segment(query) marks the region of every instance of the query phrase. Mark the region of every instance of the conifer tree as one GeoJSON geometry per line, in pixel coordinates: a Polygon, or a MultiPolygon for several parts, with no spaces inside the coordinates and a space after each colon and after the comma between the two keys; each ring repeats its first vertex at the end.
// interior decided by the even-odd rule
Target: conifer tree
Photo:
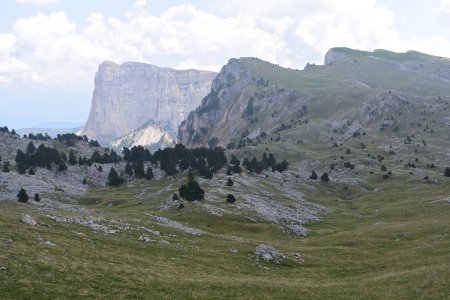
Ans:
{"type": "Polygon", "coordinates": [[[145,174],[146,180],[149,180],[153,179],[154,175],[151,167],[148,167],[146,172],[145,174]]]}
{"type": "Polygon", "coordinates": [[[322,182],[329,182],[329,177],[327,173],[328,172],[326,172],[322,174],[321,178],[320,178],[322,182]]]}
{"type": "Polygon", "coordinates": [[[117,186],[121,185],[124,181],[124,179],[119,176],[116,170],[112,167],[110,170],[108,177],[108,181],[107,184],[111,186],[117,186]]]}
{"type": "Polygon", "coordinates": [[[27,152],[28,154],[32,154],[36,151],[36,147],[34,145],[32,141],[30,141],[27,146],[27,152]]]}
{"type": "Polygon", "coordinates": [[[29,197],[26,191],[22,188],[17,195],[18,201],[21,202],[25,203],[28,202],[29,198],[29,197]]]}

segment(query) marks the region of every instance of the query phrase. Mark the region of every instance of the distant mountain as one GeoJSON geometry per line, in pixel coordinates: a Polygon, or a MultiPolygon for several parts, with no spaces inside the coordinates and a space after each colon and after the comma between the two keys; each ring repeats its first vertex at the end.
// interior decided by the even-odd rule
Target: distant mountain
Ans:
{"type": "MultiPolygon", "coordinates": [[[[95,77],[95,85],[90,114],[87,122],[80,134],[85,135],[92,139],[98,139],[101,143],[108,144],[122,138],[128,139],[133,136],[133,132],[140,129],[147,124],[151,123],[154,130],[151,139],[144,140],[151,145],[159,142],[163,136],[168,136],[170,141],[176,139],[178,125],[186,118],[189,112],[197,107],[203,97],[209,92],[212,80],[217,74],[212,72],[193,70],[177,70],[166,68],[160,68],[149,64],[129,62],[119,65],[112,62],[105,62],[100,65],[95,77]]],[[[130,141],[125,144],[134,144],[136,141],[130,141]]],[[[122,142],[113,142],[117,144],[122,142]]]]}
{"type": "Polygon", "coordinates": [[[333,48],[326,54],[324,66],[309,65],[302,71],[283,68],[256,58],[231,59],[222,69],[212,84],[211,92],[203,99],[202,104],[180,125],[179,138],[182,143],[189,146],[237,146],[249,139],[253,141],[269,135],[271,139],[283,139],[283,134],[287,134],[291,138],[299,141],[306,140],[316,143],[318,138],[329,141],[334,134],[336,140],[340,141],[364,131],[373,131],[380,136],[380,128],[396,130],[393,134],[397,139],[404,137],[406,127],[419,123],[425,114],[434,114],[436,124],[448,124],[448,117],[445,111],[450,93],[450,59],[432,56],[413,51],[405,53],[396,53],[384,50],[376,50],[372,52],[354,50],[347,48],[333,48]]]}
{"type": "Polygon", "coordinates": [[[22,128],[16,129],[16,132],[22,136],[26,134],[27,135],[31,133],[32,134],[36,134],[40,133],[44,134],[47,133],[50,137],[54,138],[59,134],[70,133],[74,133],[79,131],[83,128],[80,126],[76,126],[78,127],[42,127],[22,128]]]}
{"type": "Polygon", "coordinates": [[[63,128],[77,128],[82,127],[82,124],[77,122],[58,121],[55,121],[51,122],[45,122],[33,125],[31,128],[52,128],[56,129],[63,128]]]}

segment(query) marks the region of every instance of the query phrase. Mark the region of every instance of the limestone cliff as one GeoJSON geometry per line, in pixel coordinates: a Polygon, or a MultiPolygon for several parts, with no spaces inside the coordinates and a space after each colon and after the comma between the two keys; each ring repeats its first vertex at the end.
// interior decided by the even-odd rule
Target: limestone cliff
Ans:
{"type": "MultiPolygon", "coordinates": [[[[109,143],[120,138],[124,137],[150,123],[153,127],[169,134],[171,139],[175,139],[178,125],[187,117],[188,113],[197,107],[203,97],[210,91],[211,83],[217,73],[212,72],[193,70],[178,70],[157,67],[149,64],[128,62],[121,65],[111,62],[105,62],[100,65],[95,77],[95,87],[92,100],[90,114],[85,126],[80,133],[104,143],[109,143]]],[[[155,136],[155,143],[160,140],[161,136],[155,136]]]]}

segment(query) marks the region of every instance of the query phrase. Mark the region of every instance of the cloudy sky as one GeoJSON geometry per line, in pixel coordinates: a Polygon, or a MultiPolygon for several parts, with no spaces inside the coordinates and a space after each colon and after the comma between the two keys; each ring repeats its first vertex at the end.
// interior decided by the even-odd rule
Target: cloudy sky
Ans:
{"type": "Polygon", "coordinates": [[[139,61],[181,69],[195,68],[219,71],[230,57],[255,56],[287,67],[302,68],[307,62],[322,63],[324,54],[330,47],[343,46],[366,50],[383,48],[395,51],[416,50],[436,55],[450,57],[450,0],[340,0],[225,0],[192,1],[160,0],[2,0],[0,10],[0,126],[6,125],[13,128],[26,127],[41,123],[63,121],[81,124],[87,119],[93,87],[93,79],[99,63],[105,60],[120,62],[139,61]]]}

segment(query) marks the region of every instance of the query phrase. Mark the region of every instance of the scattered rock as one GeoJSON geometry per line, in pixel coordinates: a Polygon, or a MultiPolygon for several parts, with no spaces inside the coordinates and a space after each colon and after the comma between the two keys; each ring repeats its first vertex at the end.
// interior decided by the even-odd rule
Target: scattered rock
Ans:
{"type": "Polygon", "coordinates": [[[147,242],[145,243],[152,242],[156,242],[156,240],[150,239],[148,236],[142,235],[137,239],[140,241],[147,242]]]}
{"type": "Polygon", "coordinates": [[[40,243],[42,243],[42,244],[47,246],[50,247],[54,247],[57,245],[55,244],[50,241],[44,241],[40,243]]]}
{"type": "Polygon", "coordinates": [[[304,262],[304,258],[302,254],[298,253],[288,253],[288,258],[298,263],[302,263],[304,262]]]}
{"type": "Polygon", "coordinates": [[[288,225],[287,228],[289,231],[290,232],[296,235],[301,236],[307,236],[309,234],[310,230],[300,225],[288,225]]]}
{"type": "Polygon", "coordinates": [[[260,245],[255,249],[254,256],[257,260],[262,259],[265,261],[270,262],[274,262],[279,263],[285,258],[286,258],[283,254],[273,247],[268,245],[260,245]]]}
{"type": "Polygon", "coordinates": [[[152,217],[156,220],[155,221],[164,226],[180,230],[186,233],[190,234],[194,236],[200,236],[207,233],[201,230],[189,227],[180,223],[163,217],[158,216],[154,216],[152,217]]]}
{"type": "Polygon", "coordinates": [[[33,226],[37,226],[37,222],[29,215],[27,214],[22,217],[22,222],[25,224],[33,226]]]}

